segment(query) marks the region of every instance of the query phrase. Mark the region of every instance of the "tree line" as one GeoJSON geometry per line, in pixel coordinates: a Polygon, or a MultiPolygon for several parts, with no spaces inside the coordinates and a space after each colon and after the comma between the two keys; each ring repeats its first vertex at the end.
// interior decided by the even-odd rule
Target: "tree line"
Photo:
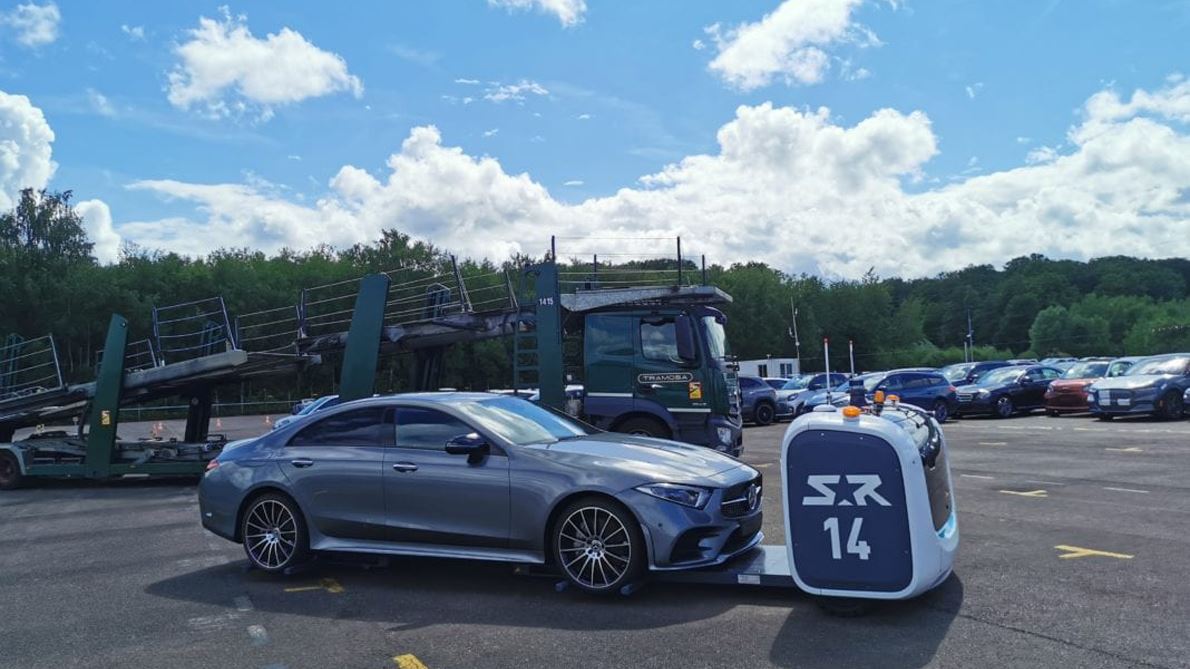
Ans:
{"type": "MultiPolygon", "coordinates": [[[[731,352],[742,359],[794,356],[792,310],[796,308],[803,370],[822,369],[821,338],[830,337],[832,369],[847,369],[847,341],[854,342],[857,371],[916,365],[935,366],[961,360],[970,315],[977,358],[1145,354],[1190,349],[1190,259],[1150,260],[1116,256],[1083,262],[1034,256],[1012,259],[1001,269],[982,264],[919,279],[883,278],[870,274],[858,280],[830,280],[815,276],[787,274],[760,262],[707,266],[707,279],[735,298],[726,308],[731,352]]],[[[129,318],[132,340],[150,335],[152,308],[222,295],[232,315],[294,304],[300,290],[411,264],[443,262],[445,251],[391,229],[374,242],[340,249],[326,247],[269,254],[249,249],[224,249],[196,259],[125,244],[117,263],[102,266],[94,258],[82,222],[71,205],[71,193],[25,190],[11,211],[0,214],[0,338],[12,332],[31,337],[53,333],[64,372],[70,381],[91,380],[111,313],[129,318]]],[[[491,340],[452,348],[445,357],[442,383],[453,387],[482,389],[511,385],[511,341],[491,340]]],[[[336,382],[332,359],[295,379],[260,380],[238,391],[247,399],[283,399],[331,391],[336,382]]],[[[459,260],[460,273],[483,288],[502,281],[501,270],[513,277],[529,257],[459,260]]],[[[377,378],[382,391],[408,389],[412,364],[406,355],[383,359],[377,378]]],[[[671,260],[620,266],[641,269],[673,268],[671,260]]],[[[570,274],[581,274],[581,262],[575,260],[570,274]]],[[[691,264],[685,276],[699,278],[691,264]]]]}

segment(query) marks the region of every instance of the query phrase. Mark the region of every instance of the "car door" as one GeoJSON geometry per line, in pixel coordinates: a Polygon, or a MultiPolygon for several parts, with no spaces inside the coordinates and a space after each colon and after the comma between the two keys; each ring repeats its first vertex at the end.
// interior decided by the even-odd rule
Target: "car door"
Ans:
{"type": "Polygon", "coordinates": [[[507,546],[510,528],[509,464],[507,455],[494,444],[484,456],[453,455],[445,451],[446,442],[455,437],[478,432],[471,426],[441,409],[413,406],[398,406],[395,411],[395,446],[387,450],[384,469],[384,499],[390,540],[406,543],[501,548],[507,546]]]}
{"type": "Polygon", "coordinates": [[[289,483],[290,490],[303,510],[312,528],[329,538],[381,540],[387,535],[382,478],[386,438],[391,441],[391,425],[386,430],[384,407],[368,407],[337,412],[315,420],[296,433],[274,456],[289,483]]]}
{"type": "Polygon", "coordinates": [[[1044,393],[1051,379],[1046,377],[1045,373],[1048,368],[1035,367],[1030,369],[1022,376],[1015,402],[1018,408],[1036,407],[1044,405],[1044,393]]]}

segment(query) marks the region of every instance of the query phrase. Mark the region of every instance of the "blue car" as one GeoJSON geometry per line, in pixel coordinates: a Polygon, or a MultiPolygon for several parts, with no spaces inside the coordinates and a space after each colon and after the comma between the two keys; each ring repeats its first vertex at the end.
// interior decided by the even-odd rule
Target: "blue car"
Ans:
{"type": "MultiPolygon", "coordinates": [[[[901,403],[910,404],[930,411],[940,424],[956,413],[958,405],[956,389],[940,372],[922,368],[911,368],[865,374],[854,377],[863,380],[866,401],[870,403],[876,390],[883,391],[886,395],[896,395],[901,403]]],[[[837,406],[846,406],[850,401],[850,379],[830,390],[831,403],[837,406]]],[[[825,404],[827,393],[821,392],[806,401],[806,411],[812,411],[814,407],[825,404]]]]}
{"type": "Polygon", "coordinates": [[[742,419],[762,426],[771,424],[777,417],[777,393],[762,377],[741,375],[738,378],[741,395],[741,409],[742,419]]]}
{"type": "Polygon", "coordinates": [[[1134,364],[1123,376],[1099,380],[1088,389],[1088,401],[1091,412],[1102,420],[1110,420],[1117,416],[1146,414],[1169,420],[1181,419],[1186,405],[1186,392],[1190,387],[1190,353],[1174,353],[1145,358],[1134,364]]]}

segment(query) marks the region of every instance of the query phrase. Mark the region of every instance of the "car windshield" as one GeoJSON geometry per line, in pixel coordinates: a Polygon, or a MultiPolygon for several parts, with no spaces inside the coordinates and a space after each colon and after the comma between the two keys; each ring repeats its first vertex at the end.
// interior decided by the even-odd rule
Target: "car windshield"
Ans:
{"type": "Polygon", "coordinates": [[[1060,378],[1069,379],[1098,378],[1105,376],[1109,363],[1106,361],[1087,361],[1074,364],[1062,374],[1060,378]]]}
{"type": "Polygon", "coordinates": [[[322,408],[337,396],[323,396],[307,404],[298,414],[304,416],[315,412],[322,408]]]}
{"type": "Polygon", "coordinates": [[[1171,374],[1184,374],[1190,364],[1190,357],[1184,356],[1167,358],[1153,358],[1140,361],[1128,370],[1125,375],[1148,375],[1171,374]]]}
{"type": "Polygon", "coordinates": [[[812,378],[812,377],[807,376],[789,380],[780,390],[802,390],[807,388],[812,378]]]}
{"type": "Polygon", "coordinates": [[[565,439],[593,434],[592,429],[582,424],[525,400],[511,397],[496,397],[475,401],[454,404],[466,417],[482,428],[503,438],[512,443],[520,445],[535,443],[552,443],[565,439]]]}
{"type": "Polygon", "coordinates": [[[778,390],[783,388],[786,382],[787,384],[787,379],[769,378],[764,381],[773,388],[778,390]]]}
{"type": "Polygon", "coordinates": [[[960,364],[944,367],[941,372],[947,380],[953,382],[965,379],[969,371],[973,368],[974,364],[960,364]]]}
{"type": "Polygon", "coordinates": [[[983,385],[987,386],[1000,384],[1012,381],[1018,378],[1024,370],[1019,367],[1003,367],[1005,368],[994,369],[987,372],[978,379],[977,385],[983,385]]]}

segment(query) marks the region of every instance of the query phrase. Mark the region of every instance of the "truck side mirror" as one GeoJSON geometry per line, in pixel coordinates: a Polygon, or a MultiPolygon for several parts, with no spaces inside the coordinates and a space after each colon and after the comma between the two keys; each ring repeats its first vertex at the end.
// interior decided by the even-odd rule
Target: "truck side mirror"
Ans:
{"type": "Polygon", "coordinates": [[[678,357],[684,361],[691,362],[697,359],[696,349],[694,339],[693,327],[689,316],[685,314],[679,314],[675,319],[675,334],[678,357]]]}

